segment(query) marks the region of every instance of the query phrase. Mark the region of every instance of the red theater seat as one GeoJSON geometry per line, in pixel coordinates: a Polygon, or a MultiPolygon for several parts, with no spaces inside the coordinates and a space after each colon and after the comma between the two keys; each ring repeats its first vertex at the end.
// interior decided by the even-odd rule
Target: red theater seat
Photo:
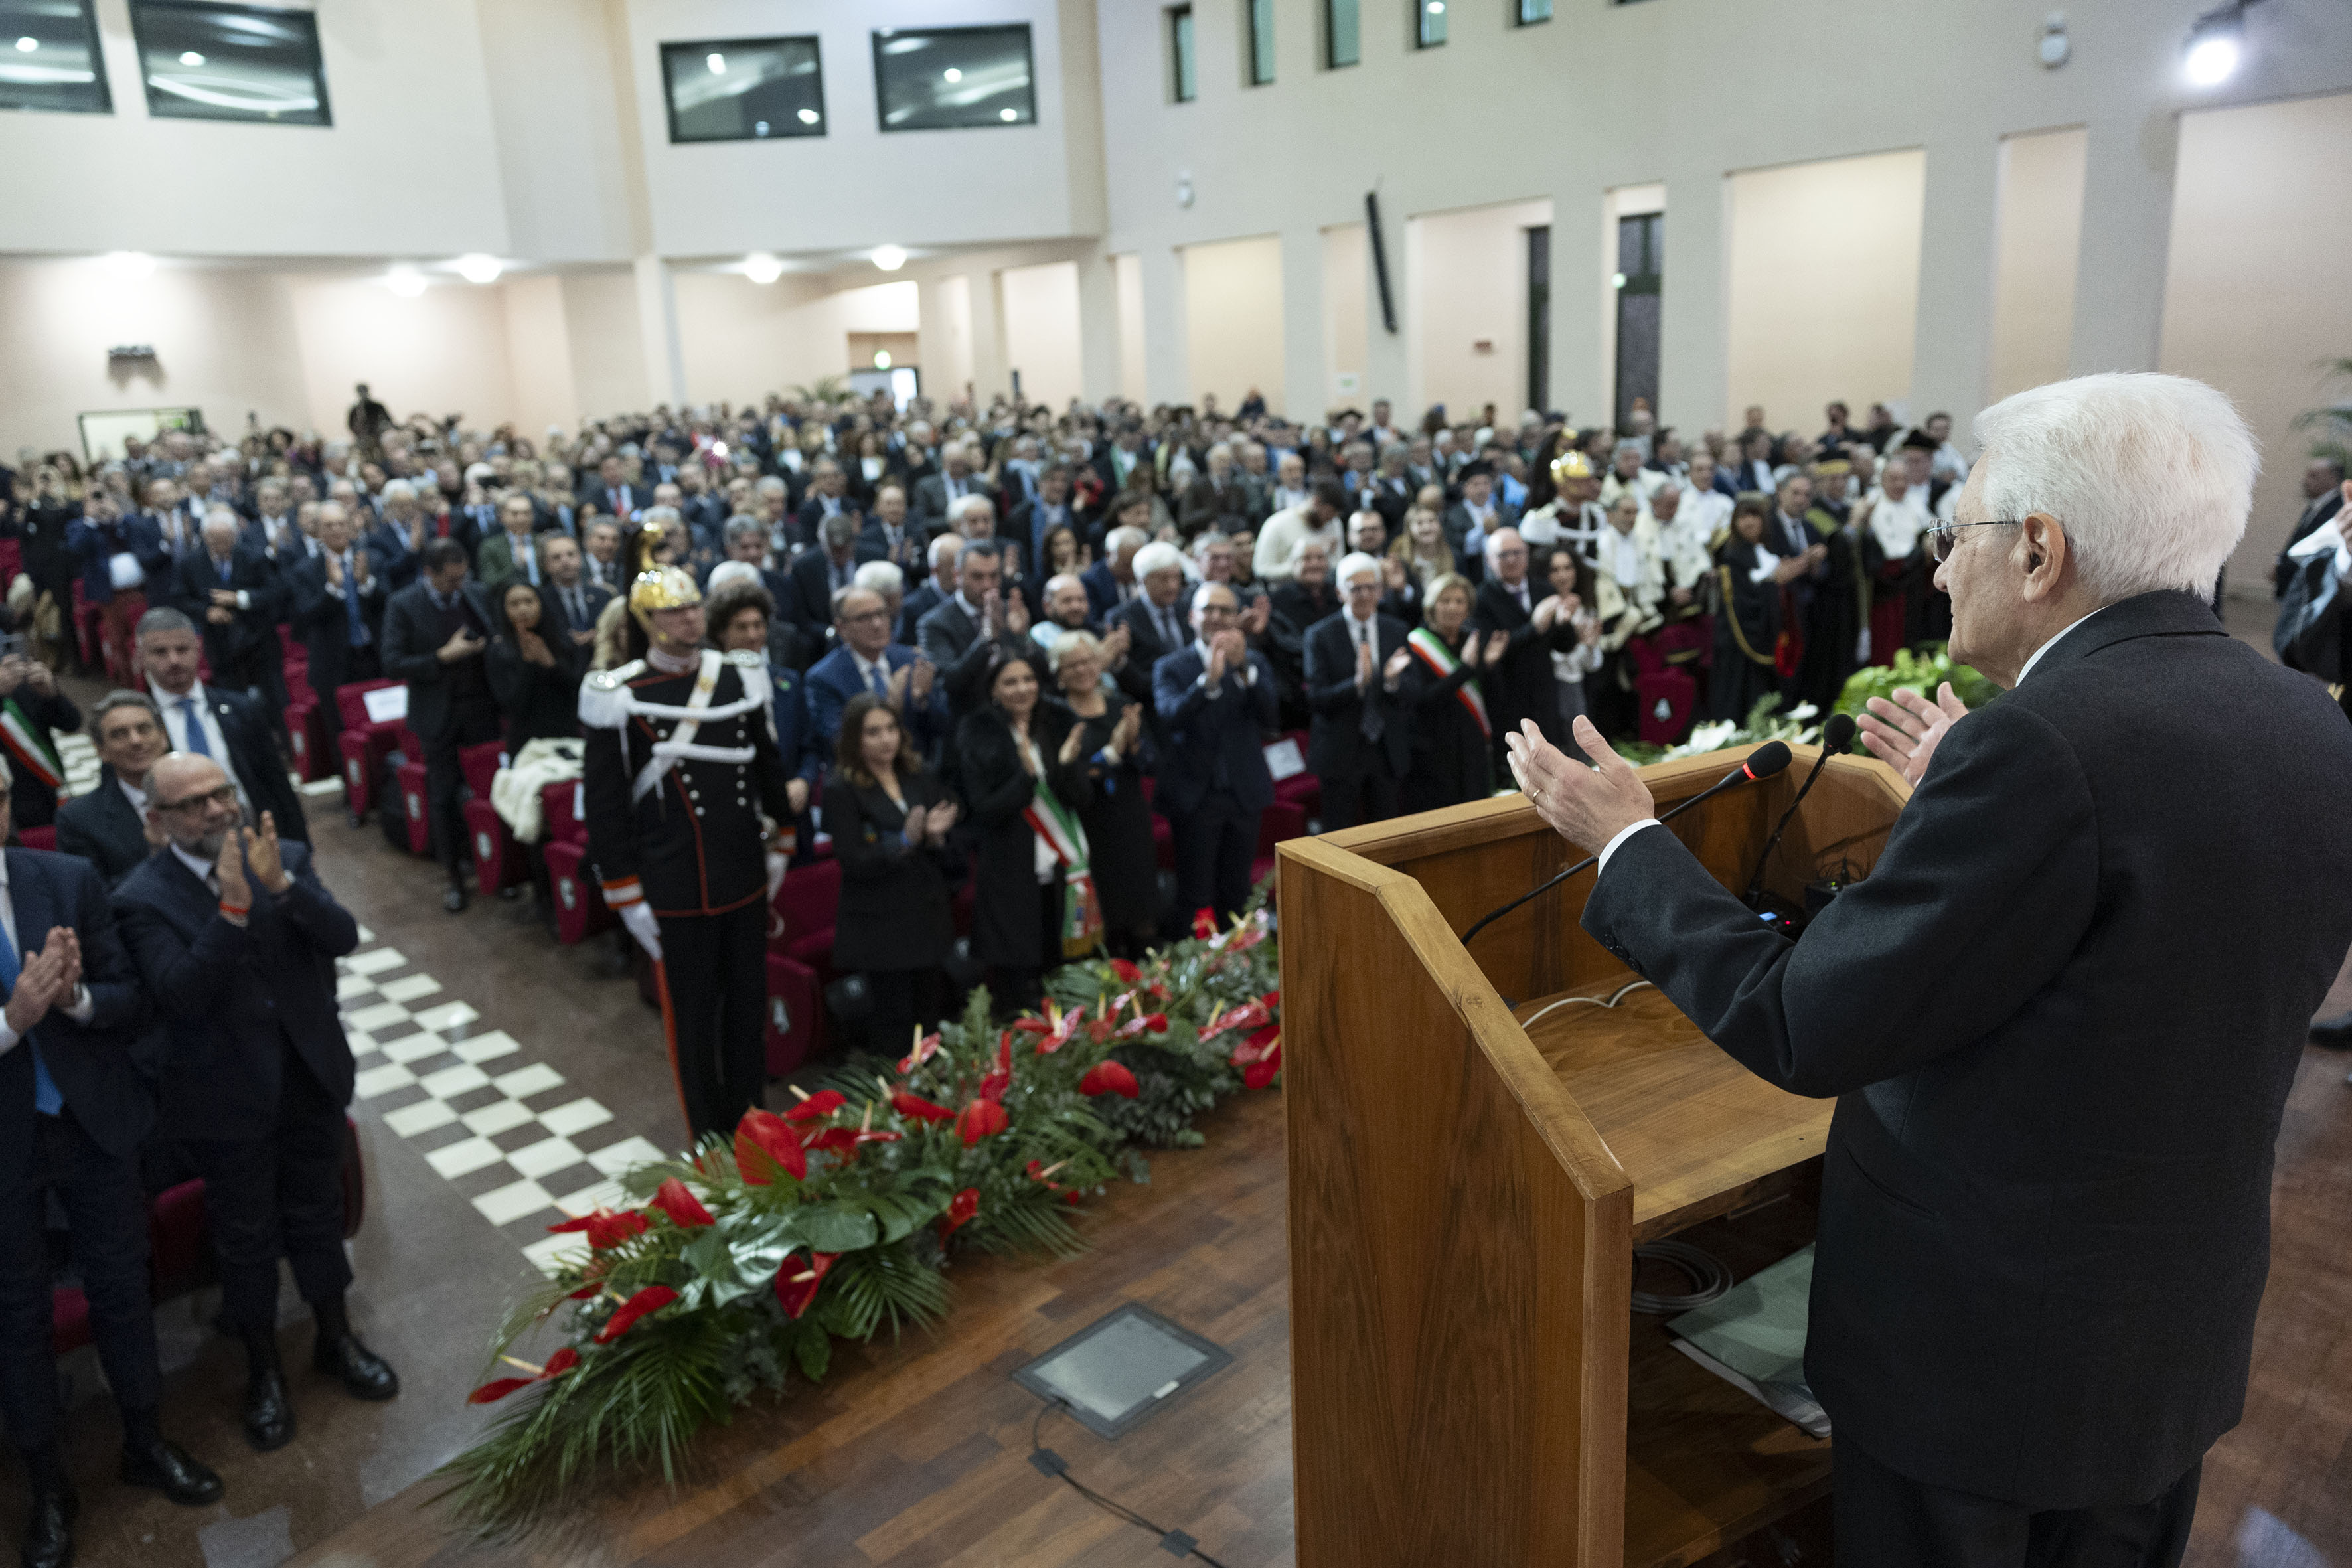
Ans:
{"type": "Polygon", "coordinates": [[[766,957],[767,1012],[764,1033],[767,1073],[772,1078],[787,1075],[822,1048],[824,1021],[819,976],[815,970],[780,952],[771,952],[766,957]]]}
{"type": "Polygon", "coordinates": [[[551,841],[543,850],[554,899],[559,942],[572,945],[617,923],[587,865],[584,841],[551,841]]]}

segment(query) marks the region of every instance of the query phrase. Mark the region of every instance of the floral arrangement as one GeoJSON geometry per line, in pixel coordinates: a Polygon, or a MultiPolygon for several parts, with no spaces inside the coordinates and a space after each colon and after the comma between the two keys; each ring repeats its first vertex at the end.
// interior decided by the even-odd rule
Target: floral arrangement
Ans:
{"type": "Polygon", "coordinates": [[[1849,678],[1834,705],[1834,710],[1858,717],[1866,710],[1866,700],[1873,696],[1891,699],[1897,689],[1910,689],[1932,697],[1942,682],[1949,679],[1957,695],[1969,708],[1979,707],[1999,694],[1999,689],[1971,667],[1952,662],[1946,643],[1925,644],[1917,653],[1907,648],[1896,650],[1891,666],[1867,666],[1849,678]]]}
{"type": "Polygon", "coordinates": [[[508,1313],[493,1351],[500,1374],[473,1391],[472,1403],[505,1406],[478,1441],[443,1468],[459,1521],[483,1539],[515,1539],[582,1515],[569,1505],[615,1478],[656,1471],[676,1485],[696,1434],[754,1398],[825,1375],[835,1338],[860,1341],[941,1320],[952,1305],[947,1270],[961,1249],[1066,1256],[1082,1249],[1081,1204],[1117,1175],[1149,1180],[1143,1148],[1200,1145],[1193,1121],[1226,1095],[1278,1082],[1281,1062],[1276,942],[1263,890],[1224,931],[1202,911],[1191,939],[1153,952],[1142,964],[1100,959],[1068,964],[1050,977],[1045,1010],[998,1026],[985,990],[974,991],[961,1017],[919,1039],[898,1061],[861,1058],[786,1111],[748,1110],[730,1138],[709,1136],[686,1158],[635,1167],[620,1179],[638,1206],[574,1216],[552,1229],[582,1235],[587,1251],[508,1313]],[[537,1364],[514,1354],[520,1342],[560,1316],[563,1344],[537,1364]]]}
{"type": "Polygon", "coordinates": [[[1792,743],[1811,743],[1817,740],[1819,710],[1812,703],[1801,703],[1784,716],[1778,712],[1780,697],[1775,692],[1759,698],[1741,723],[1722,721],[1696,723],[1685,742],[1669,748],[1633,740],[1612,742],[1620,754],[1637,767],[1777,739],[1792,743]]]}
{"type": "MultiPolygon", "coordinates": [[[[1944,643],[1923,645],[1921,650],[1897,649],[1890,665],[1864,666],[1847,679],[1832,710],[1860,717],[1870,697],[1891,698],[1897,689],[1911,689],[1931,697],[1944,680],[1951,681],[1956,694],[1969,708],[1980,706],[1999,694],[1998,689],[1971,667],[1953,663],[1944,643]]],[[[1819,710],[1812,703],[1801,703],[1784,716],[1778,711],[1780,697],[1775,693],[1759,699],[1741,723],[1722,721],[1696,723],[1685,742],[1669,749],[1633,740],[1614,742],[1614,750],[1637,766],[1774,740],[1806,745],[1819,742],[1819,710]]],[[[1864,750],[1858,738],[1854,749],[1864,750]]]]}

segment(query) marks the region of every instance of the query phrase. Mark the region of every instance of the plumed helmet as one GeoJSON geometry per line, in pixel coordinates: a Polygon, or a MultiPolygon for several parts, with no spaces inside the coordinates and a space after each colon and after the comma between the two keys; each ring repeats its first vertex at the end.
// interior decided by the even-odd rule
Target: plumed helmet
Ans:
{"type": "Polygon", "coordinates": [[[638,574],[630,587],[629,608],[640,624],[649,626],[652,613],[700,604],[703,596],[690,574],[672,564],[653,567],[638,574]]]}
{"type": "Polygon", "coordinates": [[[1581,450],[1571,447],[1554,460],[1549,470],[1555,485],[1563,485],[1571,480],[1591,479],[1593,476],[1591,461],[1581,450]]]}

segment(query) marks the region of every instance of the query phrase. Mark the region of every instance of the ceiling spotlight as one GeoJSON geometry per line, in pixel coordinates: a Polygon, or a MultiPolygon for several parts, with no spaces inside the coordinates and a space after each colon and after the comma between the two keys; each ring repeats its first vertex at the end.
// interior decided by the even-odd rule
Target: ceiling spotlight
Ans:
{"type": "Polygon", "coordinates": [[[887,370],[891,367],[892,358],[887,350],[877,350],[873,357],[873,367],[878,370],[887,370]]]}
{"type": "Polygon", "coordinates": [[[184,67],[193,68],[202,68],[206,62],[205,57],[197,51],[188,50],[182,53],[178,58],[178,63],[184,67]]]}
{"type": "Polygon", "coordinates": [[[35,37],[26,36],[16,38],[15,46],[17,51],[29,53],[37,50],[38,43],[35,37]]]}
{"type": "Polygon", "coordinates": [[[712,52],[706,57],[706,63],[709,71],[714,74],[723,74],[726,69],[726,62],[723,53],[712,52]]]}
{"type": "Polygon", "coordinates": [[[116,277],[126,280],[142,279],[152,273],[156,267],[155,258],[146,253],[132,251],[115,251],[102,258],[102,265],[116,277]]]}
{"type": "Polygon", "coordinates": [[[1007,107],[999,110],[999,117],[1001,121],[1009,123],[1017,121],[1019,117],[1018,112],[1014,108],[1007,107]]]}
{"type": "Polygon", "coordinates": [[[394,267],[382,280],[384,287],[398,297],[404,299],[415,299],[424,292],[427,285],[425,278],[415,268],[404,265],[394,267]]]}
{"type": "Polygon", "coordinates": [[[876,248],[871,254],[871,258],[877,268],[887,272],[897,271],[904,266],[908,258],[908,254],[904,249],[895,245],[884,245],[876,248]]]}
{"type": "Polygon", "coordinates": [[[2045,21],[2038,47],[2039,59],[2045,68],[2054,69],[2065,64],[2070,57],[2071,46],[2067,32],[2067,21],[2063,12],[2052,12],[2045,21]]]}
{"type": "Polygon", "coordinates": [[[2234,74],[2242,58],[2244,10],[2256,0],[2233,0],[2197,18],[2184,47],[2183,73],[2190,85],[2213,88],[2234,74]]]}
{"type": "Polygon", "coordinates": [[[745,276],[754,283],[764,286],[775,283],[784,269],[781,260],[770,253],[759,252],[747,256],[742,268],[745,276]]]}
{"type": "Polygon", "coordinates": [[[486,285],[496,281],[503,271],[502,263],[498,258],[480,253],[469,253],[458,258],[455,265],[459,274],[468,281],[479,285],[486,285]]]}
{"type": "Polygon", "coordinates": [[[802,123],[813,126],[818,123],[821,118],[818,112],[813,109],[805,108],[797,110],[797,117],[802,123]]]}
{"type": "Polygon", "coordinates": [[[963,73],[959,68],[950,67],[944,70],[943,75],[945,80],[951,84],[961,82],[963,73]]]}

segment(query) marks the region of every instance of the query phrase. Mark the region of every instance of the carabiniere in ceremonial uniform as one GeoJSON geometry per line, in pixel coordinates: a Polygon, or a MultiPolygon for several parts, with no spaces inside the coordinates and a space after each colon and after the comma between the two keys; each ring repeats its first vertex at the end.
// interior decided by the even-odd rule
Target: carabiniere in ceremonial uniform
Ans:
{"type": "Polygon", "coordinates": [[[764,1077],[765,943],[772,845],[779,823],[789,824],[788,779],[766,716],[770,699],[757,654],[704,648],[701,595],[690,575],[667,565],[639,574],[630,589],[629,610],[647,637],[645,657],[584,679],[578,706],[585,738],[584,801],[590,845],[607,902],[654,959],[671,1059],[687,1121],[694,1136],[731,1130],[744,1110],[760,1103],[764,1077]]]}

